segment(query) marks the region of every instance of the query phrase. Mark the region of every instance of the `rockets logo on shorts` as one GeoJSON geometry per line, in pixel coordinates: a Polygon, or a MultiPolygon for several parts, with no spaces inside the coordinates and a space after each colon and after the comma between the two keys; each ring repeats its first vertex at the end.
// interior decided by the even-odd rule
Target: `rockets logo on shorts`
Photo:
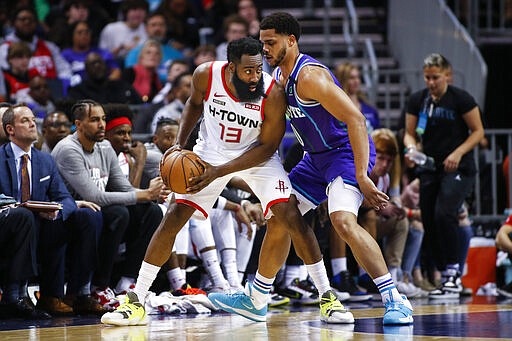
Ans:
{"type": "Polygon", "coordinates": [[[284,184],[286,183],[282,180],[278,180],[278,184],[276,188],[275,186],[275,189],[278,189],[280,192],[285,193],[285,191],[289,188],[284,184]]]}

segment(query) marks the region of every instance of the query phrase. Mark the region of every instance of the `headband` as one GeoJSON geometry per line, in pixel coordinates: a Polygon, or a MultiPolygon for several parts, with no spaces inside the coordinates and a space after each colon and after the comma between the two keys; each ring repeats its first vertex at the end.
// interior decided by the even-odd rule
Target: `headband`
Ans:
{"type": "Polygon", "coordinates": [[[106,127],[106,131],[108,131],[120,125],[126,124],[132,126],[132,124],[128,117],[119,117],[107,122],[106,127]]]}

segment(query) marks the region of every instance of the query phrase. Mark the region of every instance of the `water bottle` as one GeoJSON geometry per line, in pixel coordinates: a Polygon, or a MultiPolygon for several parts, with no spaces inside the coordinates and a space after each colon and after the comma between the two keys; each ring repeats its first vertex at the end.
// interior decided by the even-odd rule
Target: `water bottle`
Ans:
{"type": "Polygon", "coordinates": [[[419,151],[415,148],[408,148],[408,150],[406,154],[410,160],[414,161],[417,165],[425,169],[430,170],[435,170],[435,164],[434,159],[419,151]]]}

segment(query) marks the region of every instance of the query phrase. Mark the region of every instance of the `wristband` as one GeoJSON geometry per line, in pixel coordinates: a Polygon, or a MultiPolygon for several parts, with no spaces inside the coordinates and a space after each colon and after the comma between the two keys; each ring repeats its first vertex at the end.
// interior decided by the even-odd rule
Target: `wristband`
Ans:
{"type": "Polygon", "coordinates": [[[408,208],[407,215],[408,218],[411,219],[413,215],[412,209],[408,208]]]}

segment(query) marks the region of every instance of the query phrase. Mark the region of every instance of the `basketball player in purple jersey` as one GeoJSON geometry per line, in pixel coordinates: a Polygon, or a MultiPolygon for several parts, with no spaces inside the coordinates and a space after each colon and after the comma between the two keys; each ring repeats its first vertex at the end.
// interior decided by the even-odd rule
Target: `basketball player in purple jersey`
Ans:
{"type": "Polygon", "coordinates": [[[357,212],[364,198],[369,205],[377,210],[384,208],[389,200],[386,194],[379,191],[368,176],[374,163],[375,150],[366,128],[364,116],[353,104],[329,69],[310,56],[300,53],[298,45],[301,30],[298,21],[287,13],[274,13],[262,20],[260,27],[260,39],[264,44],[264,54],[270,66],[275,67],[274,76],[284,87],[288,102],[287,114],[290,118],[292,127],[306,154],[289,175],[295,193],[298,199],[301,212],[305,213],[327,199],[331,221],[339,236],[348,243],[357,261],[371,276],[379,290],[386,309],[383,320],[383,324],[409,324],[413,322],[412,307],[406,297],[399,294],[388,270],[379,247],[370,234],[357,224],[357,212]]]}

